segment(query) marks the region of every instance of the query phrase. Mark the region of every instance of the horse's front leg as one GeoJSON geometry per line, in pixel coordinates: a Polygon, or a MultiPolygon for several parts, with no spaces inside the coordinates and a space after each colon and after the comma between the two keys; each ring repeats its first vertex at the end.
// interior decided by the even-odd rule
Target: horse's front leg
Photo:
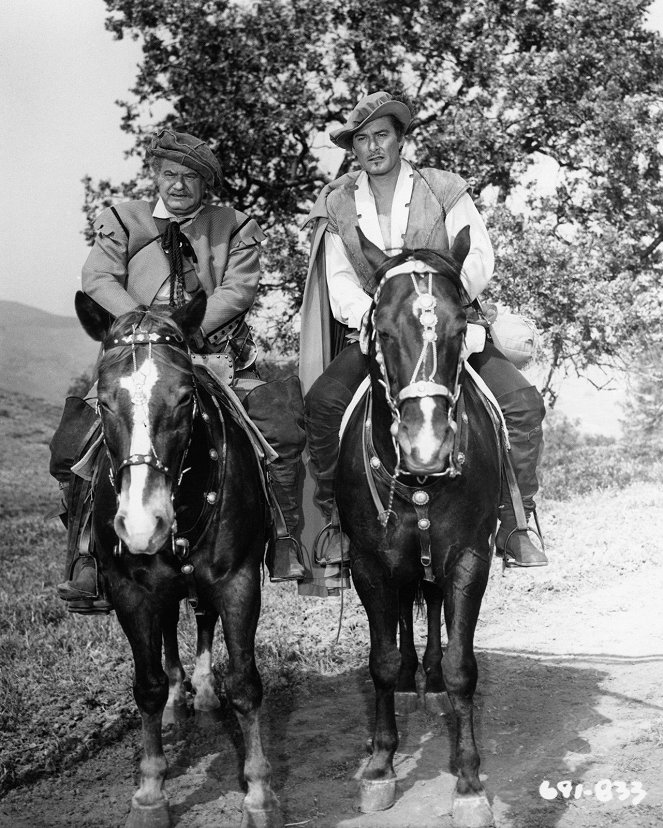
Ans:
{"type": "Polygon", "coordinates": [[[428,712],[439,714],[451,712],[443,677],[442,660],[443,654],[441,638],[441,621],[443,597],[443,592],[437,585],[423,581],[422,586],[423,592],[427,607],[427,643],[423,659],[423,665],[425,676],[425,705],[428,712]]]}
{"type": "Polygon", "coordinates": [[[255,636],[261,604],[259,569],[254,564],[246,563],[243,568],[226,578],[219,584],[215,604],[220,614],[229,660],[225,683],[227,697],[235,712],[243,734],[245,750],[244,775],[248,788],[243,805],[242,828],[280,828],[283,822],[278,801],[271,787],[271,767],[264,753],[260,729],[259,714],[262,701],[262,685],[255,661],[255,636]]]}
{"type": "Polygon", "coordinates": [[[453,822],[459,828],[476,828],[493,825],[492,811],[479,776],[480,759],[475,740],[473,725],[473,697],[478,677],[477,662],[474,654],[473,639],[482,599],[488,578],[489,563],[488,550],[483,556],[473,549],[465,549],[459,557],[453,571],[444,588],[444,608],[448,637],[447,649],[444,658],[444,679],[448,695],[456,715],[457,729],[455,760],[458,776],[453,805],[453,822]]]}
{"type": "Polygon", "coordinates": [[[371,757],[362,776],[360,796],[360,809],[365,812],[383,810],[393,805],[396,789],[396,777],[393,767],[393,759],[398,742],[395,714],[394,695],[401,665],[401,656],[396,644],[396,634],[399,617],[398,589],[387,578],[382,567],[376,559],[362,557],[353,562],[353,582],[368,616],[371,642],[369,666],[375,689],[375,723],[371,757]]]}
{"type": "Polygon", "coordinates": [[[131,646],[135,667],[134,696],[142,718],[143,754],[140,766],[141,776],[140,787],[133,797],[127,828],[168,828],[170,824],[166,797],[163,790],[167,769],[167,762],[164,754],[161,735],[162,715],[168,696],[168,678],[161,665],[161,649],[162,637],[161,616],[157,608],[149,606],[142,596],[132,601],[123,596],[115,601],[117,615],[131,646]]]}
{"type": "Polygon", "coordinates": [[[184,685],[185,673],[180,658],[177,632],[179,617],[179,602],[174,602],[162,611],[162,620],[164,655],[164,667],[168,680],[169,689],[166,710],[176,713],[184,709],[186,705],[186,693],[184,685]]]}
{"type": "Polygon", "coordinates": [[[418,584],[414,582],[402,588],[399,593],[399,619],[398,623],[399,635],[399,649],[401,657],[401,662],[396,686],[395,699],[395,709],[397,715],[404,715],[416,709],[418,702],[416,675],[419,665],[418,659],[414,642],[413,621],[413,608],[418,584]]]}
{"type": "Polygon", "coordinates": [[[213,610],[206,610],[203,614],[196,615],[197,631],[197,646],[195,666],[192,677],[192,685],[195,692],[194,701],[194,708],[198,711],[212,711],[220,708],[220,703],[214,688],[214,679],[212,669],[212,651],[215,627],[219,614],[213,610]]]}

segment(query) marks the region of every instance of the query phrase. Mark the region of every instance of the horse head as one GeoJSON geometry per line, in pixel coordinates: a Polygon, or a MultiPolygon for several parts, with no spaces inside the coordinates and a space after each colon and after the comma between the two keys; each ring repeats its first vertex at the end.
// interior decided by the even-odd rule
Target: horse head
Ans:
{"type": "Polygon", "coordinates": [[[453,448],[456,430],[455,407],[458,396],[462,346],[467,324],[464,306],[468,300],[460,278],[461,269],[469,248],[469,227],[465,227],[458,234],[450,251],[444,253],[423,249],[407,251],[390,258],[358,231],[363,252],[374,270],[378,286],[362,334],[362,341],[370,359],[372,382],[383,387],[392,418],[391,432],[397,453],[406,471],[419,476],[454,474],[453,448]]]}
{"type": "Polygon", "coordinates": [[[117,536],[133,554],[156,554],[171,537],[175,524],[174,494],[182,474],[196,407],[196,392],[189,348],[191,337],[199,330],[206,307],[206,295],[201,291],[186,305],[172,313],[167,309],[141,307],[114,319],[93,300],[81,292],[77,293],[75,303],[77,315],[87,333],[104,346],[98,365],[98,407],[118,501],[114,527],[117,536]]]}

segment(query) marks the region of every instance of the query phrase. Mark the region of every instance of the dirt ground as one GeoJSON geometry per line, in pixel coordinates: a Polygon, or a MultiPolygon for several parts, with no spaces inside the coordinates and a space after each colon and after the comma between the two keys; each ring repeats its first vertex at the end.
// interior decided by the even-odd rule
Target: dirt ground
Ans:
{"type": "MultiPolygon", "coordinates": [[[[480,675],[476,704],[476,726],[484,779],[498,828],[646,828],[663,825],[663,628],[661,606],[663,571],[652,564],[633,572],[605,573],[605,587],[548,591],[543,600],[500,607],[500,569],[492,572],[486,611],[475,636],[480,675]],[[566,780],[571,783],[570,797],[543,798],[538,789],[545,779],[553,787],[566,780]],[[601,779],[622,784],[594,787],[601,779]],[[581,783],[586,791],[575,796],[581,783]]],[[[394,808],[374,815],[359,814],[356,803],[358,773],[365,756],[373,709],[373,690],[366,668],[334,676],[315,675],[291,704],[272,698],[263,711],[264,739],[286,825],[319,828],[444,828],[451,825],[451,794],[455,781],[450,765],[454,727],[448,717],[419,710],[399,718],[401,741],[395,761],[399,780],[394,808]]],[[[61,774],[11,792],[0,804],[0,825],[7,828],[114,828],[124,825],[135,786],[141,749],[139,730],[133,730],[121,740],[61,774]]],[[[167,787],[175,828],[214,828],[239,825],[241,817],[240,736],[232,715],[225,708],[217,721],[190,719],[165,727],[165,740],[170,769],[167,787]]],[[[544,575],[539,572],[507,572],[506,579],[519,579],[508,595],[527,595],[544,575]]]]}

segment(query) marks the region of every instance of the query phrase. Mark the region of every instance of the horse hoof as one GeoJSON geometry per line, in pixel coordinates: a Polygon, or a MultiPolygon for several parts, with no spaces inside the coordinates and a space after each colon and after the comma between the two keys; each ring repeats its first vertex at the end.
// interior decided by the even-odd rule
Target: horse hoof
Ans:
{"type": "Polygon", "coordinates": [[[126,823],[126,828],[170,828],[171,824],[167,803],[165,800],[151,805],[142,805],[136,802],[135,798],[132,799],[131,810],[129,817],[126,823]]]}
{"type": "Polygon", "coordinates": [[[454,794],[452,812],[452,816],[454,828],[491,828],[494,824],[492,809],[485,794],[478,794],[464,795],[454,794]]]}
{"type": "Polygon", "coordinates": [[[360,795],[359,808],[362,813],[369,813],[385,810],[389,808],[394,804],[396,792],[396,777],[388,779],[380,780],[361,780],[360,787],[360,795]]]}
{"type": "Polygon", "coordinates": [[[453,715],[454,711],[448,696],[448,692],[429,692],[424,694],[424,701],[426,712],[432,715],[440,716],[444,715],[448,716],[453,715]]]}
{"type": "Polygon", "coordinates": [[[284,822],[279,806],[275,806],[267,809],[251,809],[244,807],[242,814],[241,828],[283,828],[284,822]]]}
{"type": "Polygon", "coordinates": [[[405,716],[417,710],[419,701],[417,693],[410,691],[396,691],[394,695],[395,705],[395,712],[397,716],[405,716]]]}

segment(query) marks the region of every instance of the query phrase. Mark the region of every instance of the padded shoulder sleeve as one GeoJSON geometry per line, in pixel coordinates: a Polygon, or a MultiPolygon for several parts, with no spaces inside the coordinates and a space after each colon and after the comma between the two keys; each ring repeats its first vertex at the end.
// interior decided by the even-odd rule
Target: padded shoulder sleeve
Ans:
{"type": "Polygon", "coordinates": [[[462,196],[470,190],[470,184],[460,176],[454,173],[448,171],[431,168],[425,168],[418,171],[438,199],[446,214],[448,214],[462,196]]]}
{"type": "Polygon", "coordinates": [[[235,213],[237,224],[236,228],[232,231],[230,239],[230,248],[233,250],[241,246],[247,247],[262,243],[267,238],[256,221],[243,213],[236,210],[235,213]]]}

